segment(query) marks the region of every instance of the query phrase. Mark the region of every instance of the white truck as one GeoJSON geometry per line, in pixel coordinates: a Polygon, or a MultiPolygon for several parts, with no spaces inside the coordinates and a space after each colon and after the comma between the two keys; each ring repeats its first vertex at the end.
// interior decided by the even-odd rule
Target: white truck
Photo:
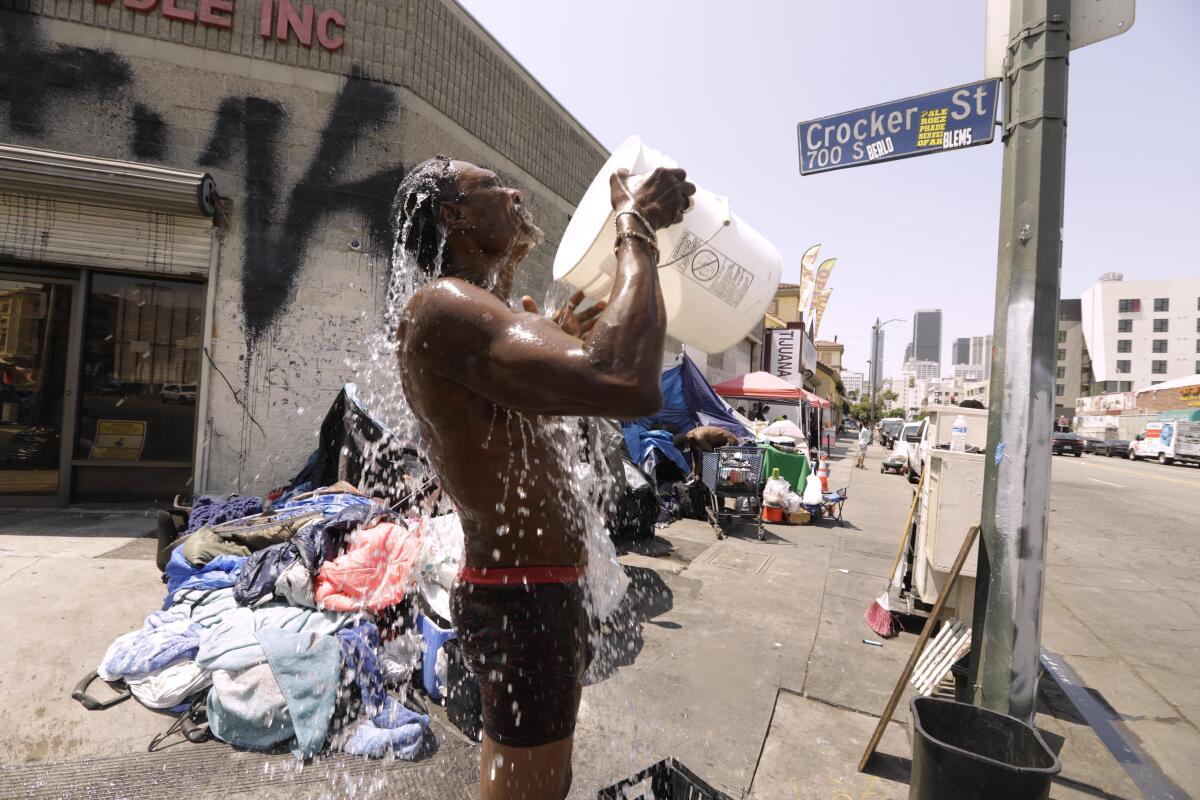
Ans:
{"type": "Polygon", "coordinates": [[[1177,462],[1200,465],[1200,422],[1193,422],[1177,420],[1168,420],[1147,423],[1144,432],[1129,446],[1128,455],[1130,460],[1147,459],[1155,459],[1161,464],[1171,464],[1177,462]]]}

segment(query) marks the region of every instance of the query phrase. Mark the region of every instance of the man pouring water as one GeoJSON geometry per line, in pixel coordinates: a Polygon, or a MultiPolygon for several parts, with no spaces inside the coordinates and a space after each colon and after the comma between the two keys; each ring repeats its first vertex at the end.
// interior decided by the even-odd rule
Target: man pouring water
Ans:
{"type": "Polygon", "coordinates": [[[581,311],[582,293],[551,319],[540,315],[532,298],[523,298],[521,311],[506,304],[517,268],[541,237],[517,190],[504,186],[493,171],[439,156],[418,166],[404,180],[397,195],[399,255],[412,260],[432,278],[408,303],[399,328],[401,381],[441,487],[456,502],[466,536],[464,564],[452,596],[452,614],[462,648],[480,685],[484,708],[482,798],[564,798],[570,786],[573,736],[588,652],[589,620],[582,586],[586,557],[580,502],[566,472],[558,469],[559,449],[547,431],[545,417],[590,416],[631,419],[656,413],[662,404],[659,382],[667,320],[659,282],[656,231],[680,222],[695,189],[681,169],[658,169],[638,177],[619,170],[609,181],[615,228],[616,271],[608,300],[581,311]]]}

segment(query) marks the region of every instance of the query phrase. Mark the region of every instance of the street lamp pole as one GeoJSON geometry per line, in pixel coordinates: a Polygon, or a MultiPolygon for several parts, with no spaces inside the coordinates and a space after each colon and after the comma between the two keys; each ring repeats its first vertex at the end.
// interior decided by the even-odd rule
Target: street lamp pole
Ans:
{"type": "Polygon", "coordinates": [[[872,342],[871,353],[872,357],[869,361],[870,367],[870,404],[868,418],[869,422],[873,427],[878,383],[881,379],[879,372],[879,367],[881,359],[881,351],[880,335],[883,327],[893,322],[905,322],[900,317],[882,321],[877,317],[876,321],[872,327],[872,342]]]}

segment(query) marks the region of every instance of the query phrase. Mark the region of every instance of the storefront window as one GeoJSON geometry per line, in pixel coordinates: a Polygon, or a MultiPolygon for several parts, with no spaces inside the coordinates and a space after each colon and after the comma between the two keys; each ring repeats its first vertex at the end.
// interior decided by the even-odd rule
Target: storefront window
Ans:
{"type": "Polygon", "coordinates": [[[195,436],[196,401],[200,374],[204,291],[200,284],[139,277],[95,274],[87,301],[80,378],[81,404],[76,443],[74,493],[79,500],[98,502],[143,499],[168,499],[174,492],[188,492],[195,436]]]}
{"type": "Polygon", "coordinates": [[[0,495],[29,496],[54,496],[59,490],[61,441],[65,404],[69,332],[72,286],[36,281],[0,280],[0,495]]]}

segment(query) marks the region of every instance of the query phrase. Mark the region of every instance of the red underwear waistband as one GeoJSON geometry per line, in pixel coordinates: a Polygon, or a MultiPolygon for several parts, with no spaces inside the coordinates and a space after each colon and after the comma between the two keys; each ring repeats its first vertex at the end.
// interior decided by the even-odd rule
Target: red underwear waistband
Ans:
{"type": "Polygon", "coordinates": [[[585,566],[550,566],[503,568],[477,568],[462,566],[458,575],[459,580],[476,585],[495,586],[514,586],[534,584],[567,584],[581,582],[585,573],[585,566]]]}

